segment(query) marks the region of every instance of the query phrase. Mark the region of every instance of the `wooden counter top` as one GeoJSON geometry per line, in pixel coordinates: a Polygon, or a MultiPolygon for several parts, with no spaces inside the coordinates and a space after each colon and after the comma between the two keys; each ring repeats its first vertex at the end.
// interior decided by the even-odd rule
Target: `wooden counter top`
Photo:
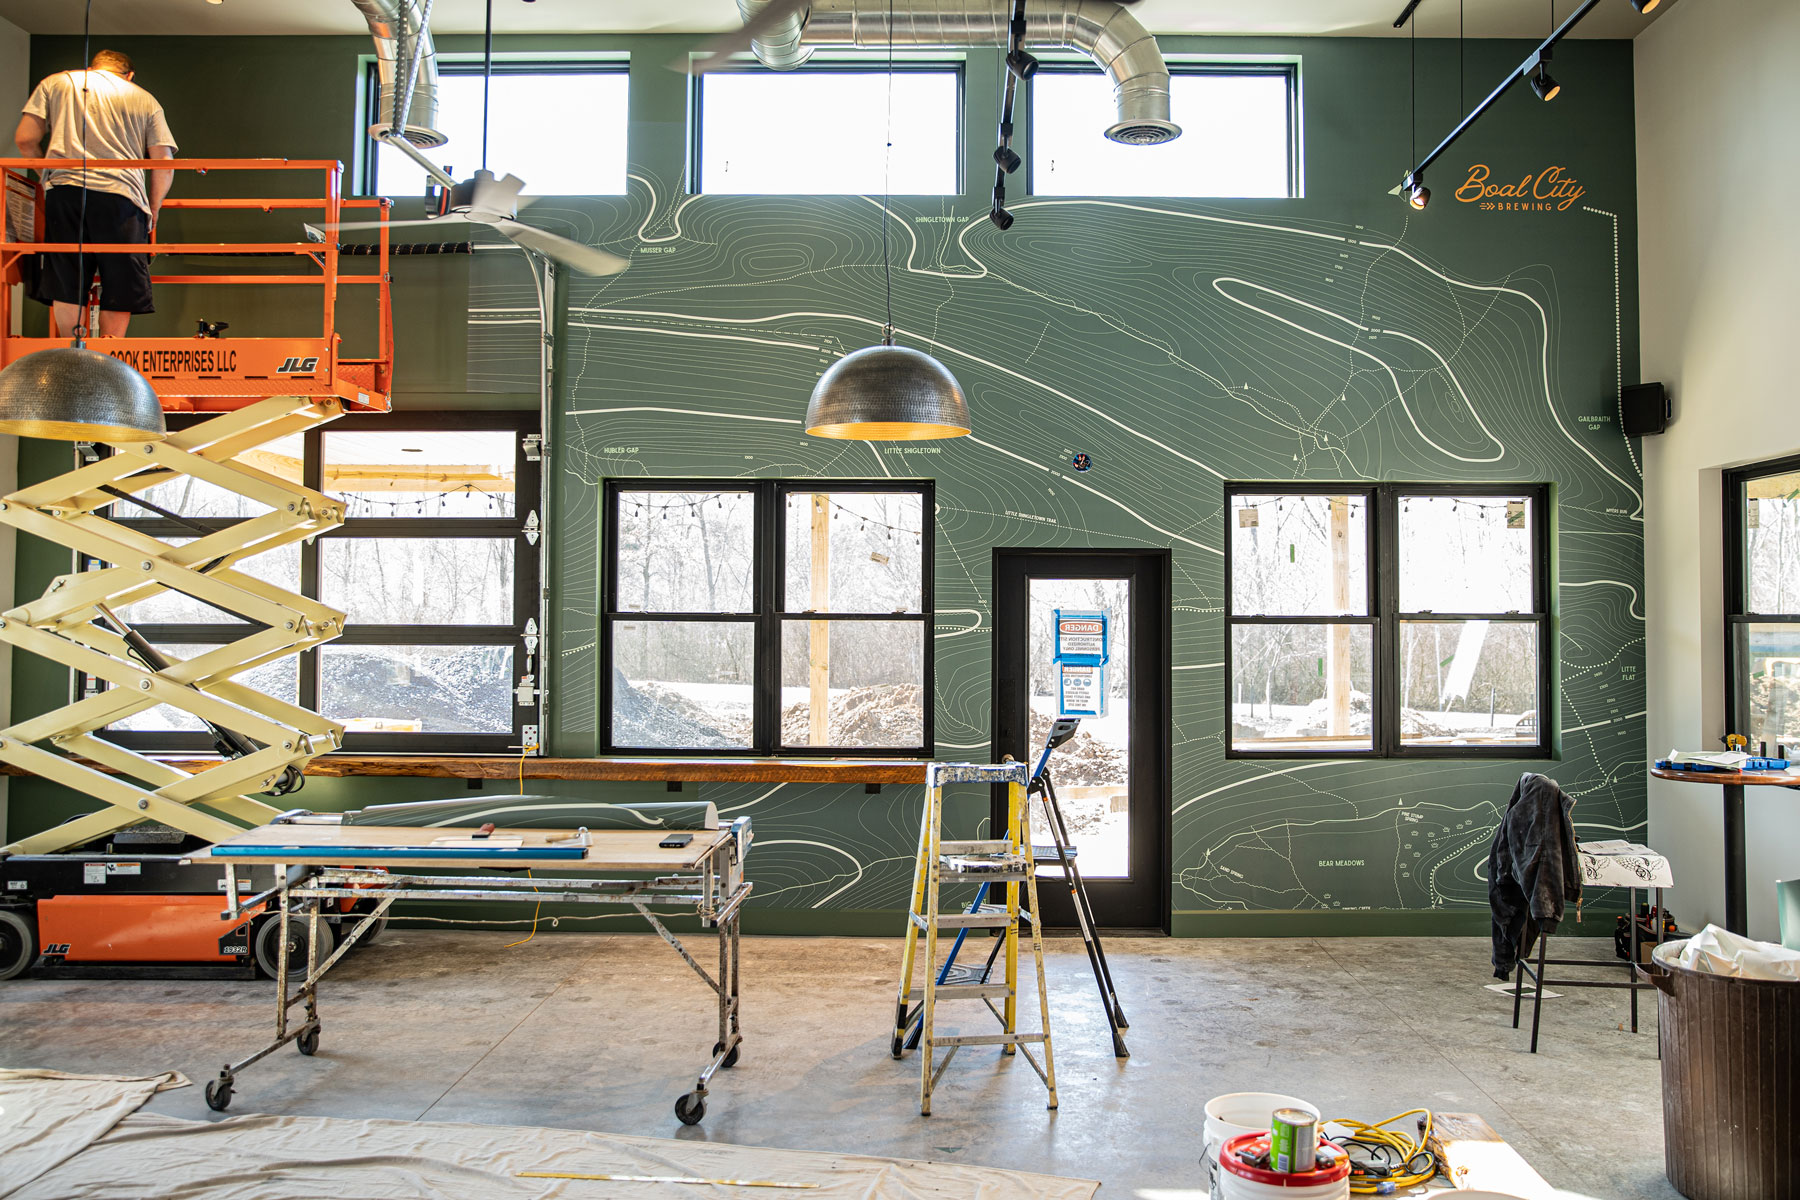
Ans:
{"type": "Polygon", "coordinates": [[[1800,787],[1800,775],[1783,772],[1691,771],[1652,767],[1650,773],[1654,777],[1672,780],[1720,785],[1800,787]]]}
{"type": "MultiPolygon", "coordinates": [[[[885,760],[806,758],[569,758],[525,757],[523,764],[524,779],[620,782],[683,782],[924,784],[926,763],[916,760],[885,760]]],[[[366,755],[335,753],[311,760],[304,773],[317,777],[424,777],[429,778],[519,780],[522,760],[517,756],[366,755]]],[[[195,756],[161,758],[171,766],[193,773],[218,765],[218,758],[195,756]]],[[[9,764],[0,764],[0,774],[27,774],[9,764]]]]}

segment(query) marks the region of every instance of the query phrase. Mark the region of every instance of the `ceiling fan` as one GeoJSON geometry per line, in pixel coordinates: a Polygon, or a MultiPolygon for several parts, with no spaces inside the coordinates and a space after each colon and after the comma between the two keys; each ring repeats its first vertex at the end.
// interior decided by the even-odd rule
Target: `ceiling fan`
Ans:
{"type": "MultiPolygon", "coordinates": [[[[415,161],[440,188],[436,194],[437,212],[421,220],[323,224],[316,229],[334,231],[432,225],[458,221],[487,226],[522,248],[589,276],[606,276],[624,271],[630,260],[517,220],[519,210],[535,198],[521,195],[525,181],[509,173],[499,178],[487,168],[489,105],[492,59],[492,0],[487,0],[487,27],[483,71],[482,166],[469,180],[457,181],[394,129],[380,132],[379,141],[396,148],[415,161]]],[[[310,237],[315,227],[308,227],[310,237]]]]}

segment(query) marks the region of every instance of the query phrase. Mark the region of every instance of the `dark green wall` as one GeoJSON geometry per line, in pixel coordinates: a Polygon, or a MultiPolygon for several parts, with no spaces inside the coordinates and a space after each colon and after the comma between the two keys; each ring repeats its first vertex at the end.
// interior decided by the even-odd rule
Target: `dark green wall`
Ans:
{"type": "MultiPolygon", "coordinates": [[[[1387,194],[1409,163],[1409,44],[1401,40],[1162,39],[1167,53],[1285,55],[1301,60],[1306,193],[1300,200],[1013,203],[1019,222],[1004,236],[983,221],[999,68],[990,54],[968,61],[966,195],[895,203],[901,260],[893,295],[902,342],[929,343],[970,393],[976,436],[899,454],[805,439],[796,420],[825,361],[872,340],[881,284],[878,209],[864,198],[683,197],[685,81],[665,68],[683,39],[506,39],[503,49],[632,49],[632,187],[627,197],[540,202],[531,218],[634,258],[629,272],[564,288],[549,507],[553,753],[591,754],[596,743],[597,490],[608,475],[923,475],[938,479],[937,730],[941,757],[984,756],[989,732],[990,553],[993,546],[1171,546],[1175,554],[1173,920],[1176,933],[1445,932],[1484,929],[1486,837],[1520,769],[1545,769],[1581,798],[1577,814],[1593,836],[1638,832],[1644,823],[1640,483],[1636,453],[1615,425],[1617,383],[1637,378],[1630,44],[1580,41],[1558,49],[1564,96],[1548,107],[1517,88],[1431,172],[1435,203],[1420,215],[1387,194]],[[1559,704],[1555,761],[1231,762],[1223,757],[1221,478],[1547,481],[1555,492],[1559,704]],[[1587,193],[1568,212],[1484,212],[1452,195],[1475,161],[1510,179],[1556,163],[1579,178],[1587,193]],[[1096,470],[1078,480],[1063,472],[1072,449],[1092,453],[1096,470]],[[743,328],[805,350],[716,337],[743,328]]],[[[164,104],[186,154],[355,155],[354,92],[363,39],[144,39],[118,39],[164,104]]],[[[788,785],[780,789],[706,786],[704,796],[758,821],[756,927],[891,932],[905,899],[918,793],[788,785]]],[[[465,380],[529,376],[536,332],[468,339],[455,265],[400,263],[411,290],[397,304],[401,405],[482,404],[465,380]]],[[[1419,149],[1461,116],[1455,44],[1420,42],[1419,149]]],[[[474,264],[482,307],[536,311],[526,275],[489,254],[474,264]]],[[[1471,44],[1465,91],[1479,96],[1527,51],[1521,43],[1471,44]]],[[[19,710],[60,694],[58,674],[18,660],[19,710]]],[[[16,828],[68,811],[34,783],[14,789],[16,828]]],[[[364,801],[357,784],[316,781],[305,795],[316,808],[364,801]]],[[[21,547],[21,595],[34,594],[54,565],[40,548],[21,547]]],[[[66,66],[72,40],[36,38],[34,70],[66,66]]],[[[23,477],[54,465],[42,452],[24,456],[23,477]]],[[[965,822],[986,807],[977,796],[960,798],[965,822]]]]}

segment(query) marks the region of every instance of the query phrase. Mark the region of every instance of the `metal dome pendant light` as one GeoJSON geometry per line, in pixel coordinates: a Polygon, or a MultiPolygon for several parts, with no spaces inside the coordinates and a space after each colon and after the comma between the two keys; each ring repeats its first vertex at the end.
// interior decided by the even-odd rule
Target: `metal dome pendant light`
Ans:
{"type": "Polygon", "coordinates": [[[40,350],[22,357],[0,370],[0,432],[35,438],[113,443],[157,440],[166,436],[163,409],[151,383],[139,372],[121,360],[85,348],[79,335],[73,345],[40,350]]]}
{"type": "MultiPolygon", "coordinates": [[[[36,351],[0,368],[0,432],[26,437],[75,441],[126,442],[158,440],[167,435],[161,403],[148,379],[126,362],[85,348],[83,328],[77,323],[73,345],[36,351]]],[[[78,276],[84,263],[86,195],[84,188],[78,220],[76,261],[78,276]]],[[[84,63],[92,62],[87,23],[93,2],[88,0],[84,15],[84,63]]],[[[87,158],[85,98],[87,85],[84,80],[82,110],[84,184],[87,158]]]]}
{"type": "MultiPolygon", "coordinates": [[[[882,343],[847,354],[822,374],[812,393],[803,425],[807,434],[824,438],[872,441],[924,440],[964,436],[972,432],[968,407],[960,385],[945,365],[922,351],[894,345],[888,185],[885,165],[882,213],[883,260],[886,309],[882,343]]],[[[886,156],[891,157],[893,30],[891,2],[888,27],[888,131],[886,156]]]]}

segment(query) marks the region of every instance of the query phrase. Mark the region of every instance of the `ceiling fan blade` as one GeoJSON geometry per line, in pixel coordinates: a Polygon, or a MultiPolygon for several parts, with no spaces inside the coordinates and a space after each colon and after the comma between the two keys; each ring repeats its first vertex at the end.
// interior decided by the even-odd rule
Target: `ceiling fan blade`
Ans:
{"type": "Polygon", "coordinates": [[[701,72],[722,66],[734,55],[750,50],[751,43],[799,10],[808,6],[811,0],[774,0],[740,28],[705,42],[692,56],[671,62],[670,69],[683,72],[701,72]]]}
{"type": "Polygon", "coordinates": [[[513,220],[500,220],[492,223],[493,228],[519,245],[542,254],[581,273],[593,276],[606,276],[621,272],[630,265],[629,260],[555,234],[513,220]]]}
{"type": "Polygon", "coordinates": [[[516,211],[518,196],[524,186],[524,181],[510,173],[497,179],[484,171],[476,175],[470,197],[471,208],[474,212],[504,216],[516,211]]]}

